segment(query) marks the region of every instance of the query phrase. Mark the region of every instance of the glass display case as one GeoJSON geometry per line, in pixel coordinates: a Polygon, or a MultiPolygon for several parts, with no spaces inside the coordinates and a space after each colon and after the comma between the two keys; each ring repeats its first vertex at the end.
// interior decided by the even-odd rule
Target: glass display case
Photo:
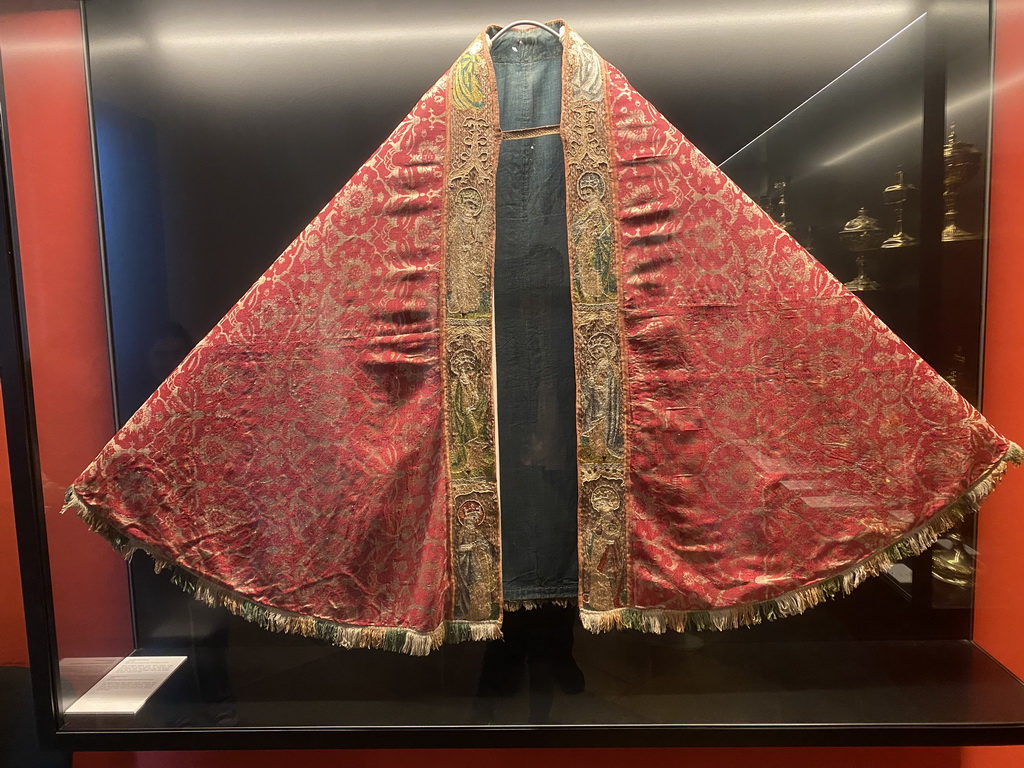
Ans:
{"type": "MultiPolygon", "coordinates": [[[[270,631],[188,595],[140,551],[127,563],[62,507],[65,489],[385,138],[484,25],[452,5],[423,11],[411,3],[393,4],[396,21],[314,0],[287,6],[233,2],[203,9],[182,1],[91,0],[81,6],[5,15],[3,44],[6,230],[11,256],[3,276],[3,389],[39,717],[44,731],[67,749],[156,749],[309,746],[534,746],[1024,743],[1024,684],[972,641],[974,574],[979,557],[972,517],[927,551],[800,615],[724,631],[588,633],[571,598],[504,613],[501,639],[442,646],[422,658],[270,631]],[[126,658],[183,657],[134,713],[67,710],[126,658]],[[67,90],[38,96],[30,84],[44,70],[67,90]],[[39,41],[62,41],[56,53],[30,49],[39,41]],[[38,203],[42,183],[51,184],[52,205],[38,203]]],[[[652,4],[649,15],[598,2],[568,21],[678,128],[971,403],[981,404],[987,174],[991,76],[991,8],[974,0],[957,4],[895,4],[873,16],[854,4],[782,3],[768,20],[750,4],[652,4]]],[[[539,284],[530,316],[556,313],[539,284]]],[[[548,491],[559,470],[544,466],[548,491]]],[[[532,4],[524,16],[547,16],[532,4]]]]}
{"type": "MultiPolygon", "coordinates": [[[[975,406],[980,407],[983,287],[985,252],[985,188],[982,182],[989,132],[985,127],[991,104],[989,55],[967,41],[984,37],[985,19],[964,12],[957,19],[960,32],[945,45],[943,124],[923,83],[941,73],[926,70],[927,15],[921,16],[804,104],[726,160],[722,167],[754,198],[760,200],[776,219],[975,406]],[[866,221],[873,230],[870,234],[850,230],[866,221]],[[963,140],[966,129],[978,145],[963,140]]],[[[968,632],[975,557],[974,520],[968,520],[939,543],[938,548],[889,572],[912,599],[945,611],[939,615],[968,632]]]]}

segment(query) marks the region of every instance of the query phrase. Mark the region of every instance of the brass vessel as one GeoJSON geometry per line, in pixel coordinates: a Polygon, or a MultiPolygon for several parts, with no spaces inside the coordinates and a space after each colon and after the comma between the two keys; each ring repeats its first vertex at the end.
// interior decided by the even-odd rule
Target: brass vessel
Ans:
{"type": "Polygon", "coordinates": [[[961,241],[978,239],[979,235],[964,230],[957,223],[958,212],[957,207],[961,187],[973,178],[978,172],[981,162],[981,152],[969,143],[958,140],[956,136],[956,125],[952,124],[943,150],[944,168],[944,227],[941,237],[942,241],[961,241]]]}
{"type": "Polygon", "coordinates": [[[975,569],[974,559],[967,553],[964,537],[960,526],[944,536],[951,544],[950,549],[937,549],[933,552],[932,565],[932,573],[935,578],[957,587],[964,588],[970,587],[974,579],[975,569]]]}
{"type": "Polygon", "coordinates": [[[779,227],[795,238],[795,223],[787,218],[787,203],[786,199],[787,181],[782,181],[774,184],[774,189],[778,196],[775,208],[776,215],[775,220],[779,227]]]}
{"type": "Polygon", "coordinates": [[[867,209],[862,207],[858,210],[858,215],[849,221],[839,233],[840,238],[848,249],[855,254],[858,273],[855,278],[845,283],[845,287],[854,292],[862,292],[878,290],[881,286],[878,282],[867,276],[865,264],[865,252],[879,248],[885,237],[885,232],[879,226],[877,220],[867,214],[867,209]]]}
{"type": "Polygon", "coordinates": [[[896,179],[895,183],[886,187],[883,191],[883,197],[886,205],[891,206],[895,209],[896,217],[896,231],[881,244],[881,248],[899,248],[917,244],[917,238],[906,233],[904,217],[906,204],[912,192],[915,192],[917,188],[913,185],[906,182],[903,169],[897,169],[896,174],[896,179]]]}
{"type": "MultiPolygon", "coordinates": [[[[947,549],[934,548],[932,558],[932,575],[938,580],[963,589],[970,587],[974,579],[976,567],[974,559],[967,551],[964,530],[966,524],[962,522],[945,536],[951,546],[947,549]]],[[[943,378],[956,389],[962,374],[966,369],[966,359],[962,347],[958,346],[952,358],[952,364],[943,378]]]]}

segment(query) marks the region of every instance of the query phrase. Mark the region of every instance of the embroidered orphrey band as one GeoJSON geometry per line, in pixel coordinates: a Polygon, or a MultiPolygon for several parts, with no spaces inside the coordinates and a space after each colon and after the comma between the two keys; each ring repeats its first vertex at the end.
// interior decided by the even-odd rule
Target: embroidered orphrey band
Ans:
{"type": "Polygon", "coordinates": [[[452,614],[454,621],[481,621],[498,619],[501,607],[500,530],[496,475],[496,432],[492,360],[493,328],[492,323],[493,233],[495,225],[495,178],[499,144],[492,72],[483,53],[483,40],[477,39],[451,69],[449,82],[447,176],[445,223],[444,292],[444,386],[449,485],[448,509],[452,583],[452,614]]]}
{"type": "Polygon", "coordinates": [[[501,138],[504,140],[515,140],[533,138],[548,135],[557,134],[560,129],[560,125],[550,125],[533,128],[506,130],[501,131],[501,138]]]}
{"type": "Polygon", "coordinates": [[[618,286],[620,257],[616,226],[603,62],[594,50],[571,31],[566,42],[563,105],[568,241],[571,269],[574,335],[577,387],[577,454],[579,477],[579,541],[581,609],[606,612],[629,604],[626,541],[625,474],[625,395],[622,342],[619,324],[618,286]]]}

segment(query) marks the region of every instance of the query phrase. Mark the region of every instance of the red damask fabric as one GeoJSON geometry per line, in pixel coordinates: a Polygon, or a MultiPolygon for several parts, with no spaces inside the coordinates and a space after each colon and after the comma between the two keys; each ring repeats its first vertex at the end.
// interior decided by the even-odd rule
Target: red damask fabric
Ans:
{"type": "MultiPolygon", "coordinates": [[[[1019,451],[699,152],[576,34],[565,28],[563,122],[578,381],[581,395],[578,415],[580,611],[588,629],[726,628],[799,612],[924,547],[977,505],[1019,451]]],[[[123,552],[143,549],[198,598],[270,627],[344,644],[425,653],[444,642],[500,636],[501,588],[489,293],[496,153],[501,136],[485,31],[379,149],[124,427],[69,490],[68,506],[123,552]]]]}
{"type": "Polygon", "coordinates": [[[224,590],[269,610],[259,615],[263,624],[325,634],[316,620],[362,627],[396,627],[424,633],[443,625],[449,584],[438,323],[445,143],[445,91],[435,85],[383,145],[131,419],[73,486],[76,495],[103,523],[163,563],[172,564],[210,598],[224,590]]]}
{"type": "Polygon", "coordinates": [[[712,622],[730,626],[763,610],[794,613],[823,596],[815,587],[839,578],[847,590],[874,569],[890,564],[880,553],[897,543],[926,534],[928,525],[1018,449],[1000,435],[948,384],[743,193],[609,66],[610,95],[623,248],[623,301],[631,402],[630,507],[634,607],[680,611],[709,610],[712,622]]]}

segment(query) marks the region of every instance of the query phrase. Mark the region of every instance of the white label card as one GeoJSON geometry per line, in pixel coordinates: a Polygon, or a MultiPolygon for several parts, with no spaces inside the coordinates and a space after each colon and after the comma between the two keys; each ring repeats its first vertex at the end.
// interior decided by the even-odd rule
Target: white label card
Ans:
{"type": "Polygon", "coordinates": [[[66,714],[136,714],[150,697],[188,657],[182,656],[132,656],[121,661],[66,710],[66,714]]]}

